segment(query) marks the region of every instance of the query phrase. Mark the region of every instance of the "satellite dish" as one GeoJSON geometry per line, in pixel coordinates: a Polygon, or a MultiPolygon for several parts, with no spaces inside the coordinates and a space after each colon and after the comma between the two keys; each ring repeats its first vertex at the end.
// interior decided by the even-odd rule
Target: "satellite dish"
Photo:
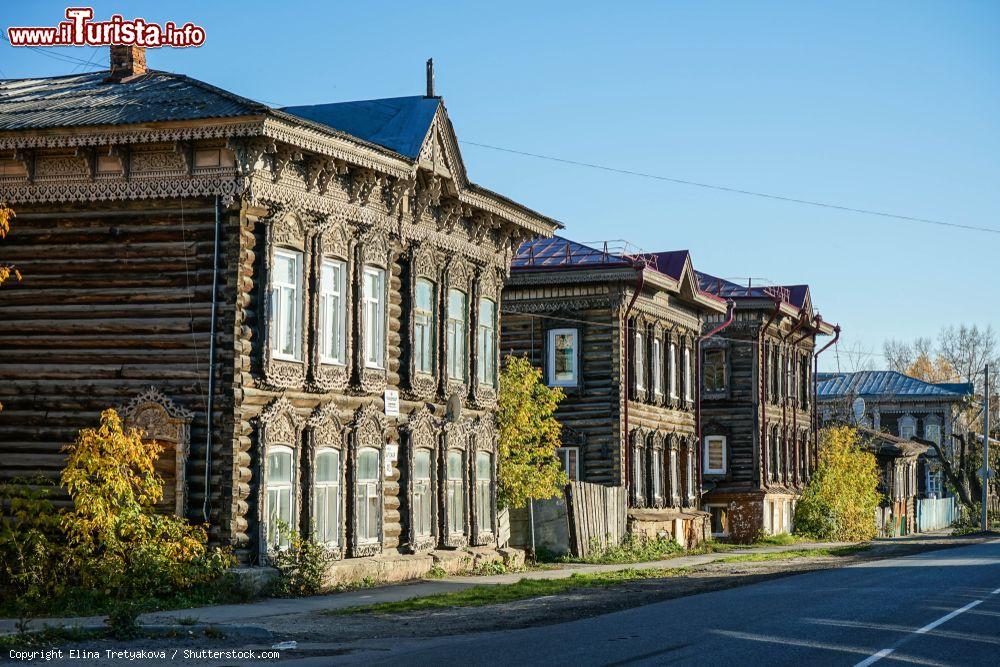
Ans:
{"type": "Polygon", "coordinates": [[[852,402],[852,407],[856,424],[861,424],[863,418],[864,418],[866,410],[866,404],[863,398],[858,397],[852,402]]]}
{"type": "Polygon", "coordinates": [[[463,402],[461,397],[457,392],[450,395],[447,401],[447,408],[446,417],[449,422],[454,422],[461,418],[463,407],[463,402]]]}

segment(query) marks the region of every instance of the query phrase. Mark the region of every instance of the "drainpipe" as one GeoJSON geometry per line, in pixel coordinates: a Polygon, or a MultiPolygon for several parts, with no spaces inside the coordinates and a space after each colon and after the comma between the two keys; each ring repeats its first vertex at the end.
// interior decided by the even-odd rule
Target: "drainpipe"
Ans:
{"type": "Polygon", "coordinates": [[[697,443],[696,448],[697,484],[700,498],[702,486],[703,464],[702,458],[704,446],[702,440],[701,396],[703,384],[701,363],[702,351],[701,345],[703,341],[717,334],[733,323],[735,312],[735,302],[730,299],[727,303],[727,315],[725,320],[719,325],[707,333],[698,337],[696,347],[695,372],[695,410],[697,443]]]}
{"type": "Polygon", "coordinates": [[[779,315],[782,302],[778,299],[774,299],[775,309],[758,335],[758,344],[760,356],[759,372],[760,378],[760,386],[759,399],[761,403],[761,410],[758,416],[759,420],[761,469],[761,487],[763,488],[768,478],[768,463],[766,429],[767,381],[767,360],[764,340],[767,330],[779,315]]]}
{"type": "MultiPolygon", "coordinates": [[[[788,436],[787,427],[787,411],[788,397],[787,393],[788,387],[785,383],[786,390],[785,395],[782,401],[782,430],[783,442],[787,445],[788,436]]],[[[800,317],[790,331],[781,338],[783,344],[786,348],[787,355],[787,341],[792,335],[809,321],[800,310],[800,317]]],[[[795,453],[793,466],[793,478],[797,483],[798,477],[798,468],[799,466],[797,446],[793,446],[792,451],[795,453]]],[[[784,379],[787,382],[788,375],[786,371],[784,379]]]]}
{"type": "Polygon", "coordinates": [[[221,232],[221,215],[220,211],[221,201],[217,194],[214,205],[214,241],[212,291],[210,329],[208,372],[208,393],[206,411],[206,435],[205,450],[204,495],[202,512],[205,522],[209,523],[210,513],[210,492],[212,437],[215,384],[215,372],[216,325],[218,302],[217,296],[221,232]]]}
{"type": "Polygon", "coordinates": [[[624,360],[622,374],[624,381],[623,423],[624,455],[625,468],[624,473],[624,484],[627,496],[630,489],[630,471],[629,418],[629,399],[630,385],[628,381],[628,374],[630,370],[630,361],[629,346],[633,338],[630,332],[629,315],[644,285],[644,272],[645,264],[637,261],[633,266],[637,272],[636,289],[626,308],[624,315],[625,323],[625,339],[623,349],[624,360]]]}
{"type": "MultiPolygon", "coordinates": [[[[812,410],[814,455],[818,452],[818,358],[821,353],[838,342],[841,332],[841,327],[835,324],[834,331],[835,335],[833,339],[822,348],[814,354],[813,393],[813,408],[812,410]]],[[[823,321],[819,320],[817,326],[823,321]]]]}

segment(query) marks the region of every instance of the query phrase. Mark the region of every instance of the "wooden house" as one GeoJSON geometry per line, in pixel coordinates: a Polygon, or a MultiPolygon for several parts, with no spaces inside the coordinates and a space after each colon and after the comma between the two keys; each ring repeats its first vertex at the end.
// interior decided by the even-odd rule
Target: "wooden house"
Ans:
{"type": "MultiPolygon", "coordinates": [[[[282,547],[281,523],[317,536],[338,558],[399,561],[406,554],[497,543],[495,413],[501,292],[515,250],[527,239],[552,235],[559,223],[469,181],[445,105],[431,90],[423,96],[276,109],[185,76],[147,69],[141,48],[111,47],[120,65],[113,71],[0,82],[0,196],[18,215],[1,252],[25,274],[22,283],[4,286],[0,303],[0,476],[4,479],[41,474],[55,478],[64,462],[59,450],[108,407],[119,407],[127,422],[166,446],[160,467],[167,483],[167,509],[209,524],[213,542],[234,547],[242,563],[262,563],[269,548],[282,547]]],[[[377,576],[393,576],[394,566],[381,563],[377,576]]]]}
{"type": "Polygon", "coordinates": [[[699,272],[700,288],[735,302],[735,319],[721,334],[705,341],[702,347],[702,387],[703,505],[712,515],[712,531],[715,536],[742,542],[751,541],[762,534],[791,533],[795,502],[815,468],[817,436],[814,389],[817,337],[840,332],[814,312],[809,286],[767,287],[743,286],[699,272]]]}
{"type": "MultiPolygon", "coordinates": [[[[963,412],[975,393],[971,383],[931,383],[894,371],[861,371],[844,373],[821,373],[818,377],[818,398],[821,423],[842,422],[855,423],[855,404],[859,398],[863,411],[859,425],[906,440],[916,437],[942,445],[947,451],[953,444],[952,436],[963,412]]],[[[942,498],[948,495],[936,452],[931,449],[921,455],[917,479],[919,495],[926,498],[942,498]]]]}
{"type": "Polygon", "coordinates": [[[503,354],[526,355],[543,373],[547,384],[562,388],[566,396],[556,414],[563,427],[560,453],[569,479],[627,488],[631,531],[676,536],[683,545],[701,540],[707,517],[700,509],[696,407],[696,354],[705,317],[723,317],[727,302],[700,289],[687,251],[645,254],[607,247],[595,248],[560,237],[524,243],[514,258],[510,280],[504,290],[505,319],[501,337],[503,354]]]}
{"type": "Polygon", "coordinates": [[[862,446],[875,455],[880,475],[879,489],[882,499],[877,510],[876,523],[881,535],[891,537],[906,535],[917,531],[917,503],[920,490],[918,485],[920,461],[927,453],[928,446],[915,441],[866,427],[859,427],[862,440],[862,446]]]}

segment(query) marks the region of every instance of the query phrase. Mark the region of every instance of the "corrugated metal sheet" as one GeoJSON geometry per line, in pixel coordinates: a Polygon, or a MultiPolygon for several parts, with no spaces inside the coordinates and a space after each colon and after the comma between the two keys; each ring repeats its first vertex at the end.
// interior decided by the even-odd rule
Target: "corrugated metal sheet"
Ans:
{"type": "Polygon", "coordinates": [[[598,268],[630,267],[634,263],[627,259],[560,236],[544,239],[540,239],[523,243],[512,261],[512,269],[524,270],[546,268],[598,268]]]}
{"type": "Polygon", "coordinates": [[[126,83],[105,82],[106,73],[98,72],[57,77],[0,81],[0,130],[13,130],[91,125],[114,125],[164,121],[231,117],[264,113],[269,107],[182,75],[151,70],[146,76],[126,83]]]}
{"type": "MultiPolygon", "coordinates": [[[[722,278],[716,277],[702,272],[696,271],[700,288],[705,291],[729,299],[764,299],[771,298],[767,291],[768,286],[755,286],[749,287],[737,284],[722,278]]],[[[808,285],[775,286],[783,290],[787,290],[789,303],[799,308],[804,307],[808,290],[808,285]]]]}
{"type": "Polygon", "coordinates": [[[429,98],[421,96],[402,97],[315,105],[283,107],[282,111],[304,119],[316,122],[394,151],[411,159],[416,159],[428,133],[435,114],[441,103],[439,98],[429,98]]]}
{"type": "Polygon", "coordinates": [[[817,377],[817,387],[820,399],[850,396],[953,398],[957,400],[973,394],[973,385],[965,383],[951,383],[933,384],[893,371],[863,371],[851,373],[820,373],[817,377]]]}

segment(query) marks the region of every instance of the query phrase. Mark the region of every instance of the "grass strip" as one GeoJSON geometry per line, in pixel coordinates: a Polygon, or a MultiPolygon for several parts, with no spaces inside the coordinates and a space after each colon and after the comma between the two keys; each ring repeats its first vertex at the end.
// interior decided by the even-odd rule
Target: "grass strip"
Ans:
{"type": "Polygon", "coordinates": [[[866,550],[871,546],[866,544],[832,548],[819,548],[791,550],[781,552],[761,553],[745,553],[727,557],[720,559],[714,562],[722,563],[757,562],[827,556],[842,557],[852,555],[866,550]]]}
{"type": "Polygon", "coordinates": [[[361,613],[388,614],[440,609],[445,608],[479,606],[504,603],[530,598],[559,594],[575,589],[606,588],[638,580],[656,579],[680,576],[689,572],[688,568],[670,568],[666,569],[627,569],[596,573],[576,573],[566,578],[550,579],[523,579],[511,584],[480,585],[456,591],[397,601],[325,611],[327,615],[349,615],[361,613]]]}

